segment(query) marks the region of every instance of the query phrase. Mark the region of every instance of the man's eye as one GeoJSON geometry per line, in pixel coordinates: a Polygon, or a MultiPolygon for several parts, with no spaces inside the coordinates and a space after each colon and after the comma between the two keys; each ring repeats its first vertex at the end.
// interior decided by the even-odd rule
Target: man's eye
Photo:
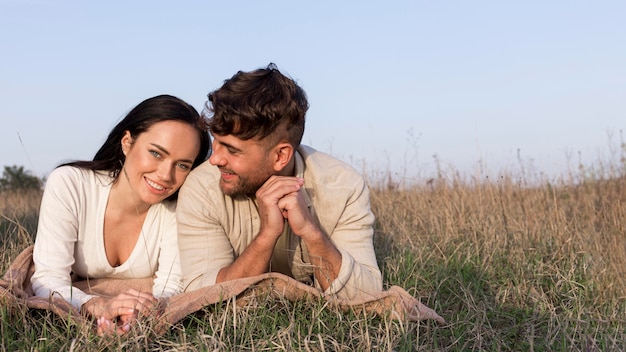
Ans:
{"type": "Polygon", "coordinates": [[[153,150],[149,150],[149,151],[154,157],[159,158],[161,157],[161,154],[157,151],[153,150]]]}

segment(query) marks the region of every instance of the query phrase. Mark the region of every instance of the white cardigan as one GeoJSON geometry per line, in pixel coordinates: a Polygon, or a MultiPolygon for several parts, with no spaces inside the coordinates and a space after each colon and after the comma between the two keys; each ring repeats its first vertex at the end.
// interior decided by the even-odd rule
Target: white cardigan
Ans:
{"type": "Polygon", "coordinates": [[[154,277],[153,295],[158,298],[170,296],[183,290],[177,239],[177,229],[174,202],[162,203],[151,206],[147,214],[136,245],[127,261],[117,267],[112,267],[106,258],[103,236],[104,215],[113,180],[108,175],[65,165],[54,170],[48,177],[41,205],[33,256],[35,272],[31,279],[33,291],[38,296],[47,298],[51,295],[62,297],[78,309],[93,297],[72,286],[70,275],[75,274],[82,278],[141,278],[154,277]]]}

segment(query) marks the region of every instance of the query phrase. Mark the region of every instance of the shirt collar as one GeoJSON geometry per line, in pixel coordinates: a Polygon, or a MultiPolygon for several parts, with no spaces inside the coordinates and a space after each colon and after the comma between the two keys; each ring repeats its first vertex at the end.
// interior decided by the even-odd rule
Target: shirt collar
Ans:
{"type": "MultiPolygon", "coordinates": [[[[304,178],[305,166],[303,158],[299,151],[298,152],[297,148],[294,154],[295,164],[295,170],[294,175],[295,177],[304,178]]],[[[304,188],[300,189],[306,202],[308,208],[312,210],[312,202],[307,191],[307,188],[311,189],[311,185],[307,185],[305,180],[304,188]]]]}

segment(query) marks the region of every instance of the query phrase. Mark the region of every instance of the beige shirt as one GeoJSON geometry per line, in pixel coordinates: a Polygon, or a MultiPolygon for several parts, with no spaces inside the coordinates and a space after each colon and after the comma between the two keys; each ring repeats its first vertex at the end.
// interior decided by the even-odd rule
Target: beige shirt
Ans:
{"type": "MultiPolygon", "coordinates": [[[[373,228],[374,216],[370,210],[369,191],[363,178],[350,166],[328,155],[305,146],[300,146],[296,154],[296,176],[304,178],[304,195],[311,213],[323,232],[327,234],[342,256],[340,272],[325,293],[351,299],[363,293],[382,290],[382,278],[376,260],[373,244],[373,228]]],[[[234,198],[223,194],[219,188],[220,171],[207,161],[191,172],[180,191],[177,210],[177,218],[183,282],[186,291],[215,284],[217,275],[221,268],[228,266],[241,254],[259,232],[260,226],[259,213],[254,199],[243,196],[234,198]]],[[[286,226],[286,231],[277,244],[273,256],[270,270],[289,274],[301,282],[312,283],[319,288],[319,284],[315,281],[307,250],[303,241],[286,226]]]]}

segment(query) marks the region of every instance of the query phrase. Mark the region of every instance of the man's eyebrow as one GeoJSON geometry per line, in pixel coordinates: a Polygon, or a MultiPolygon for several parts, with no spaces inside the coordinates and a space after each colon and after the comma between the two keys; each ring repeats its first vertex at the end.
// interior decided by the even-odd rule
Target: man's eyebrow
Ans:
{"type": "MultiPolygon", "coordinates": [[[[152,146],[158,149],[164,154],[168,156],[170,155],[170,152],[164,147],[158,144],[152,143],[150,143],[152,146]]],[[[193,160],[183,159],[178,161],[192,163],[193,165],[193,160]]]]}
{"type": "Polygon", "coordinates": [[[241,149],[234,146],[228,143],[220,141],[216,141],[220,144],[230,149],[232,149],[238,152],[241,152],[241,149]]]}

